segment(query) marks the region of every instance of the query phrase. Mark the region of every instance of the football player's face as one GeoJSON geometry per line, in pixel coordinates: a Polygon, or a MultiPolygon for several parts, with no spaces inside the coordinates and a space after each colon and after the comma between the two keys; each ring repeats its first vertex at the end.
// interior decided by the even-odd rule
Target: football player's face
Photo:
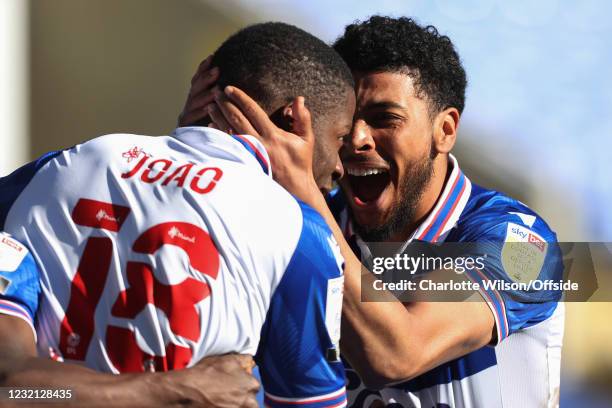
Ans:
{"type": "MultiPolygon", "coordinates": [[[[405,74],[390,72],[376,72],[364,74],[355,73],[357,104],[352,131],[341,152],[341,157],[345,172],[345,176],[340,183],[348,199],[354,220],[361,231],[373,230],[394,224],[395,231],[390,232],[391,236],[410,225],[413,209],[432,173],[432,124],[429,114],[427,101],[415,95],[412,77],[405,74]]],[[[383,234],[372,234],[380,240],[391,238],[383,234]]]]}
{"type": "Polygon", "coordinates": [[[339,155],[339,151],[343,144],[344,140],[350,132],[352,124],[353,115],[355,108],[355,95],[352,89],[347,88],[342,103],[338,105],[334,111],[329,113],[324,117],[318,120],[314,128],[315,134],[315,142],[313,158],[313,172],[318,186],[324,194],[328,192],[332,189],[334,180],[339,179],[343,174],[343,167],[339,155]]]}

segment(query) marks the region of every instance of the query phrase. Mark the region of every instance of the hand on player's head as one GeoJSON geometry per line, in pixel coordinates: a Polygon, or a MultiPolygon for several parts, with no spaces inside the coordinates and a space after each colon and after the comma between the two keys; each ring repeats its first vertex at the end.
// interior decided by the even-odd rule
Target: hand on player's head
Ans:
{"type": "Polygon", "coordinates": [[[284,108],[282,113],[291,124],[291,133],[278,127],[261,107],[243,91],[233,86],[227,86],[223,93],[218,92],[215,99],[216,109],[225,121],[221,126],[229,127],[239,134],[247,134],[257,137],[265,147],[272,163],[273,174],[276,181],[297,197],[306,200],[305,195],[312,193],[312,187],[314,183],[313,170],[314,133],[312,127],[311,116],[303,97],[296,97],[292,103],[284,108]]]}
{"type": "Polygon", "coordinates": [[[249,96],[239,88],[228,86],[223,92],[215,85],[219,75],[219,70],[210,66],[211,58],[207,57],[200,65],[192,80],[192,85],[183,111],[179,117],[179,126],[186,126],[198,124],[206,125],[228,133],[244,134],[256,137],[264,144],[272,162],[273,173],[276,180],[294,195],[303,198],[305,193],[304,186],[308,186],[309,194],[312,183],[304,183],[304,180],[312,180],[313,174],[312,161],[314,146],[314,135],[310,113],[304,103],[304,98],[298,97],[282,111],[288,117],[293,133],[288,132],[276,126],[265,111],[249,96]]]}
{"type": "Polygon", "coordinates": [[[191,86],[184,108],[178,118],[178,126],[189,126],[197,124],[210,122],[209,115],[209,107],[214,100],[214,92],[217,88],[216,83],[219,77],[219,69],[211,66],[212,56],[208,56],[199,66],[191,81],[191,86]]]}

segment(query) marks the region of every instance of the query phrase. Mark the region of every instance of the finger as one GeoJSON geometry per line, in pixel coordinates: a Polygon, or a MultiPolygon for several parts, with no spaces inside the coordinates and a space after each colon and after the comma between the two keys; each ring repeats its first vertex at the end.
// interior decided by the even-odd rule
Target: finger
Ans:
{"type": "Polygon", "coordinates": [[[305,140],[309,142],[313,140],[314,136],[312,128],[311,116],[308,109],[305,105],[305,99],[301,96],[296,98],[293,102],[292,108],[294,113],[294,123],[293,127],[294,133],[300,136],[305,140]]]}
{"type": "Polygon", "coordinates": [[[197,95],[203,91],[210,88],[215,85],[218,79],[219,79],[220,71],[218,67],[213,67],[201,73],[192,83],[190,90],[190,95],[197,95]]]}
{"type": "Polygon", "coordinates": [[[210,67],[212,60],[212,54],[208,56],[199,64],[199,65],[194,75],[193,75],[191,83],[193,84],[203,71],[205,71],[210,68],[210,67]]]}
{"type": "Polygon", "coordinates": [[[208,116],[208,111],[207,106],[203,106],[203,107],[193,110],[189,112],[185,113],[185,110],[179,117],[179,126],[188,126],[193,125],[197,123],[208,116]]]}
{"type": "Polygon", "coordinates": [[[216,105],[222,113],[230,128],[231,128],[238,134],[246,134],[258,137],[258,133],[256,130],[235,104],[230,101],[223,93],[217,93],[215,99],[216,105]]]}
{"type": "Polygon", "coordinates": [[[244,91],[232,86],[225,87],[225,93],[230,100],[235,103],[238,108],[246,118],[261,137],[263,139],[267,139],[267,136],[272,134],[276,127],[262,108],[251,98],[244,91]]]}
{"type": "Polygon", "coordinates": [[[230,134],[233,133],[231,127],[226,120],[223,114],[215,104],[209,104],[208,107],[208,112],[211,118],[212,122],[216,128],[230,134]]]}
{"type": "Polygon", "coordinates": [[[204,90],[198,94],[189,94],[183,110],[179,116],[178,120],[179,126],[184,126],[193,124],[208,115],[207,110],[202,108],[214,101],[214,91],[219,88],[215,86],[213,88],[204,90]]]}
{"type": "Polygon", "coordinates": [[[215,92],[218,91],[218,87],[216,86],[198,94],[194,96],[190,96],[186,104],[185,109],[187,112],[198,109],[213,102],[215,98],[215,92]]]}
{"type": "Polygon", "coordinates": [[[247,388],[250,392],[256,393],[259,392],[259,391],[261,387],[260,382],[255,379],[256,378],[251,376],[247,388]]]}
{"type": "Polygon", "coordinates": [[[245,385],[244,389],[246,392],[251,394],[243,403],[241,406],[250,407],[258,407],[257,401],[256,397],[261,387],[259,382],[255,378],[251,376],[248,381],[245,385]],[[255,403],[255,405],[252,404],[255,403]]]}
{"type": "Polygon", "coordinates": [[[246,408],[259,408],[259,405],[256,399],[257,398],[250,398],[249,400],[245,402],[242,406],[246,408]]]}

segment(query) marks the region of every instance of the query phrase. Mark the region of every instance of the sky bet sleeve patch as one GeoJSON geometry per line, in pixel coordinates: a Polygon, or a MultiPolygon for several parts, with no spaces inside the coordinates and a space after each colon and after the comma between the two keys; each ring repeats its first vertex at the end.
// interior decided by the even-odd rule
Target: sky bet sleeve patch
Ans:
{"type": "Polygon", "coordinates": [[[504,269],[508,276],[515,282],[528,282],[532,280],[537,279],[542,269],[546,255],[548,245],[540,235],[533,231],[523,226],[509,222],[507,226],[507,230],[501,255],[502,263],[504,269]]]}

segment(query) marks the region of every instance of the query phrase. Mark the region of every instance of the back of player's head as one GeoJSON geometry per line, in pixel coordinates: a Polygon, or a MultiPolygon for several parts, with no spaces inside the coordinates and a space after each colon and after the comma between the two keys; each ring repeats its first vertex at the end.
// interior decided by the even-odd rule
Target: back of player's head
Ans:
{"type": "Polygon", "coordinates": [[[459,57],[450,39],[446,36],[440,35],[434,26],[421,26],[408,17],[394,18],[382,16],[372,16],[368,20],[348,25],[343,35],[332,45],[353,71],[366,73],[380,71],[402,72],[412,76],[418,92],[427,97],[433,110],[438,112],[449,107],[456,107],[461,113],[464,107],[467,78],[459,57]]]}
{"type": "Polygon", "coordinates": [[[304,96],[306,105],[312,113],[313,123],[333,109],[335,104],[342,100],[348,88],[353,89],[353,78],[346,64],[334,50],[316,37],[294,26],[278,22],[269,22],[254,25],[244,28],[227,39],[214,54],[211,64],[220,68],[219,85],[223,87],[229,85],[238,86],[254,99],[270,114],[293,100],[296,96],[304,96]]]}

